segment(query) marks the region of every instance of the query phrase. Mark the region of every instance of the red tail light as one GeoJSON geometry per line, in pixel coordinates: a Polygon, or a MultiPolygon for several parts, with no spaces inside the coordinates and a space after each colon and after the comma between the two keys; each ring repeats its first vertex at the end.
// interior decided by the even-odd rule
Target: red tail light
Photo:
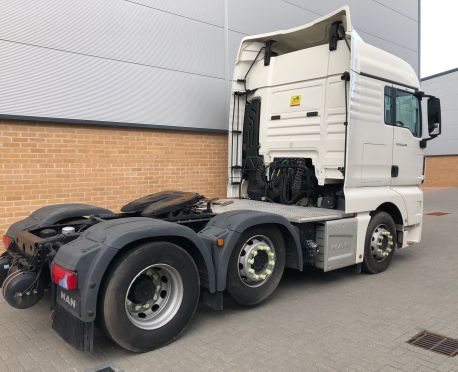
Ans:
{"type": "Polygon", "coordinates": [[[5,235],[3,235],[3,242],[5,246],[5,249],[8,249],[11,243],[11,238],[9,236],[5,235]]]}
{"type": "Polygon", "coordinates": [[[52,279],[53,283],[59,286],[68,290],[73,290],[77,289],[77,273],[63,268],[56,264],[52,264],[51,273],[52,271],[52,279]]]}

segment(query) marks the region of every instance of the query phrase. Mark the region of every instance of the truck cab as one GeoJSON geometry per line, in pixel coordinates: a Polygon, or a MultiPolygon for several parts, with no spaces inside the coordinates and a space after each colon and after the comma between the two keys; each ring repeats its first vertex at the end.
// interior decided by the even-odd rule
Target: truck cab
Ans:
{"type": "MultiPolygon", "coordinates": [[[[423,198],[420,186],[424,178],[424,162],[423,149],[430,138],[440,134],[440,106],[437,98],[425,95],[420,90],[419,79],[411,66],[400,58],[364,42],[352,26],[348,7],[342,7],[334,12],[307,25],[292,29],[244,38],[239,49],[234,70],[232,112],[229,124],[230,139],[228,177],[228,197],[273,200],[281,203],[337,209],[356,214],[367,223],[372,211],[383,210],[391,214],[397,226],[399,243],[402,247],[420,241],[422,220],[423,198]],[[297,181],[294,187],[275,190],[277,184],[294,184],[295,177],[276,177],[279,171],[278,162],[304,162],[303,172],[310,178],[308,182],[297,181]],[[429,109],[428,120],[422,119],[427,103],[429,109]],[[290,199],[276,196],[280,193],[290,195],[290,199]]],[[[294,172],[293,168],[282,167],[288,172],[294,172]]],[[[362,262],[359,253],[355,262],[362,262]]]]}

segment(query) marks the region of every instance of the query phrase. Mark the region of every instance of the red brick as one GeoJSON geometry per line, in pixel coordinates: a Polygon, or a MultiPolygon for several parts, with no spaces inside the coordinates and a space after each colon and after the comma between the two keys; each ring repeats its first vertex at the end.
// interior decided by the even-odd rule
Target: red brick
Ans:
{"type": "Polygon", "coordinates": [[[212,197],[223,197],[226,193],[227,171],[227,135],[210,133],[110,127],[12,121],[0,121],[0,211],[0,232],[5,231],[10,224],[26,216],[39,207],[50,204],[70,202],[86,202],[117,210],[124,204],[138,197],[166,189],[190,190],[212,197]]]}

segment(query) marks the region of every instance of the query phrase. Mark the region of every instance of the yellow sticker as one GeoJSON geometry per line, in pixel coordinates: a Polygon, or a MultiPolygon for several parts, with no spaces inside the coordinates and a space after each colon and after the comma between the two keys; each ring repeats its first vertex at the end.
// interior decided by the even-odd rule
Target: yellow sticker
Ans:
{"type": "Polygon", "coordinates": [[[300,106],[301,102],[301,95],[297,95],[295,96],[291,96],[290,103],[290,107],[296,106],[300,106]]]}

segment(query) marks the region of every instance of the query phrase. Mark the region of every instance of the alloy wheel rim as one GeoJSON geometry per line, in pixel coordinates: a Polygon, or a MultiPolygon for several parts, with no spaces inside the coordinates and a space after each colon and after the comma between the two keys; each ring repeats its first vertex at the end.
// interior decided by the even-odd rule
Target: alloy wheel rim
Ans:
{"type": "Polygon", "coordinates": [[[142,329],[149,330],[160,328],[169,322],[176,314],[181,305],[183,298],[183,282],[181,276],[176,269],[167,264],[158,263],[147,267],[138,273],[131,282],[126,293],[125,300],[125,308],[129,321],[137,327],[142,329]]]}
{"type": "Polygon", "coordinates": [[[276,254],[274,246],[270,239],[263,235],[256,235],[247,240],[242,247],[238,257],[238,273],[239,277],[244,284],[250,287],[259,287],[269,280],[274,270],[276,262],[276,254]]]}
{"type": "Polygon", "coordinates": [[[393,250],[394,244],[393,239],[393,235],[385,224],[380,224],[374,229],[372,234],[370,243],[371,253],[375,260],[379,262],[386,260],[393,250]]]}

